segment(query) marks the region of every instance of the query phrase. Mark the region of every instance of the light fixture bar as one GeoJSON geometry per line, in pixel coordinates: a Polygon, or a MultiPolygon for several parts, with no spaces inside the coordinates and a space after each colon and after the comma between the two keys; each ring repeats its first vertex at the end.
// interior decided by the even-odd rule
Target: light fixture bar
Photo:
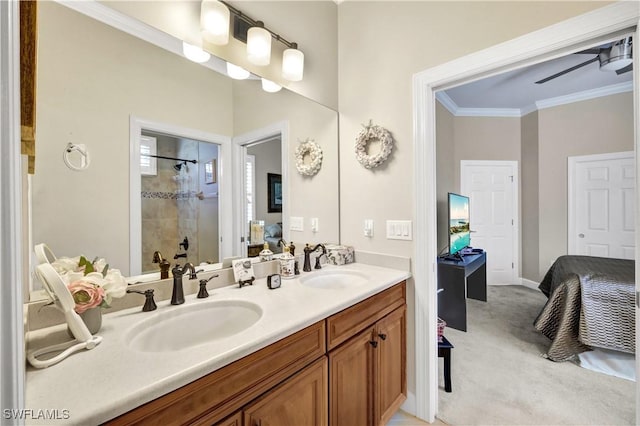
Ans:
{"type": "MultiPolygon", "coordinates": [[[[238,9],[234,7],[224,0],[219,1],[226,6],[230,11],[232,13],[239,18],[251,25],[252,27],[259,26],[258,21],[251,18],[238,9]]],[[[278,34],[263,26],[264,29],[270,33],[272,37],[283,44],[289,48],[297,49],[297,44],[289,41],[285,39],[278,34]]]]}

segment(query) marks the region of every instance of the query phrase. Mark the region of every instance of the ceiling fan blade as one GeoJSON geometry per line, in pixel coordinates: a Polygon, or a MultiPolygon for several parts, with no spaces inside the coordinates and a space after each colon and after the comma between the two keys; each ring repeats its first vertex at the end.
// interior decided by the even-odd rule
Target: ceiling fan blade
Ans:
{"type": "Polygon", "coordinates": [[[633,65],[632,63],[620,69],[616,70],[616,74],[619,75],[623,74],[624,73],[632,71],[633,67],[633,65]]]}
{"type": "Polygon", "coordinates": [[[584,62],[574,66],[566,69],[555,74],[538,81],[535,82],[535,84],[542,84],[546,82],[556,78],[570,72],[585,66],[593,62],[598,61],[598,56],[595,57],[585,62],[584,62]]]}
{"type": "Polygon", "coordinates": [[[598,47],[596,48],[592,48],[576,52],[573,53],[575,54],[599,54],[601,49],[602,48],[598,47]]]}

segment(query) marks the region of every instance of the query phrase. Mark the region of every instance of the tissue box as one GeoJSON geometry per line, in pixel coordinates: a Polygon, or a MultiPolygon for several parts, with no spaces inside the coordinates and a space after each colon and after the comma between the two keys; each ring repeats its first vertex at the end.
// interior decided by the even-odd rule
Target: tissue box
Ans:
{"type": "Polygon", "coordinates": [[[334,265],[343,265],[355,262],[354,261],[354,251],[353,247],[340,245],[324,245],[327,251],[327,255],[328,263],[334,265]]]}

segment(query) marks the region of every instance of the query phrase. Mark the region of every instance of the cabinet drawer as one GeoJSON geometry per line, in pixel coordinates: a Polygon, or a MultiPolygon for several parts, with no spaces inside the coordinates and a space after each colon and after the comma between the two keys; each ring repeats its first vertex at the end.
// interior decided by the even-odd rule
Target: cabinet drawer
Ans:
{"type": "Polygon", "coordinates": [[[213,424],[232,414],[242,406],[273,387],[321,356],[326,352],[324,320],[275,343],[153,401],[122,415],[108,423],[115,425],[142,424],[149,425],[213,424]]]}
{"type": "Polygon", "coordinates": [[[406,282],[404,281],[353,306],[333,315],[327,319],[327,345],[329,350],[334,348],[367,327],[373,324],[378,320],[382,318],[395,309],[405,304],[406,298],[406,282]]]}

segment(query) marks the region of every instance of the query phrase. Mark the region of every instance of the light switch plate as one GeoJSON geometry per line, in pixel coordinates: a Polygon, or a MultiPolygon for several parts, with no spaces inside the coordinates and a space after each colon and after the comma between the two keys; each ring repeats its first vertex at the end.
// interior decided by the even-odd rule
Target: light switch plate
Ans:
{"type": "Polygon", "coordinates": [[[369,237],[373,237],[374,223],[374,221],[370,219],[368,219],[364,221],[364,236],[369,237]]]}
{"type": "Polygon", "coordinates": [[[317,218],[311,218],[311,230],[313,233],[317,233],[319,230],[319,219],[317,218]]]}
{"type": "Polygon", "coordinates": [[[293,231],[304,231],[304,218],[302,217],[290,217],[290,230],[293,231]]]}
{"type": "Polygon", "coordinates": [[[386,223],[387,239],[406,240],[412,240],[412,221],[402,220],[387,220],[386,223]]]}

